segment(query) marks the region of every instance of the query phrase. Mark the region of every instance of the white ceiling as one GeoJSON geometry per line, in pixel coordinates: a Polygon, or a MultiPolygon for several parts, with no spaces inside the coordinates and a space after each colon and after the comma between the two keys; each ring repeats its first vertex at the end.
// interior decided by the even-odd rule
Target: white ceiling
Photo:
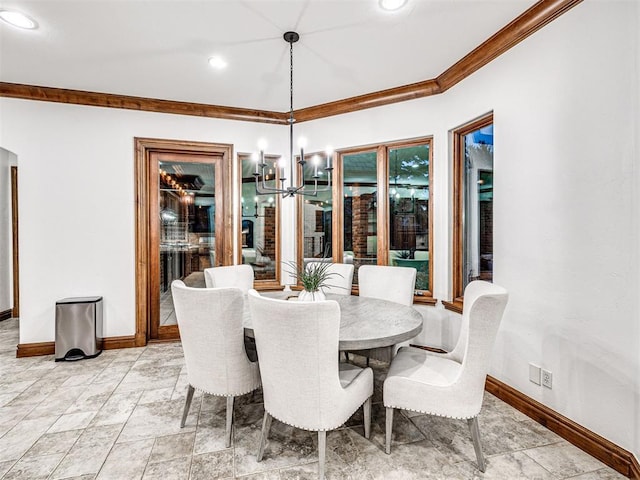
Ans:
{"type": "Polygon", "coordinates": [[[289,107],[289,70],[288,45],[281,37],[286,30],[296,30],[302,37],[294,46],[294,108],[301,108],[421,81],[435,77],[535,3],[531,0],[409,0],[407,7],[398,13],[382,13],[376,0],[68,0],[9,1],[0,0],[0,9],[17,9],[33,17],[40,25],[36,31],[19,30],[0,22],[0,81],[62,88],[285,112],[289,107]],[[222,72],[214,71],[206,62],[214,53],[224,56],[230,65],[222,72]]]}

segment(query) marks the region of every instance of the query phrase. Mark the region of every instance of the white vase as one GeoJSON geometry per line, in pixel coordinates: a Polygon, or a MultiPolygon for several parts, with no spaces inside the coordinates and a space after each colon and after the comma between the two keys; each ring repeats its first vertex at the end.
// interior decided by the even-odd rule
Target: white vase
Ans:
{"type": "Polygon", "coordinates": [[[306,290],[302,290],[298,296],[298,301],[322,301],[326,299],[325,293],[320,290],[311,292],[306,290]]]}

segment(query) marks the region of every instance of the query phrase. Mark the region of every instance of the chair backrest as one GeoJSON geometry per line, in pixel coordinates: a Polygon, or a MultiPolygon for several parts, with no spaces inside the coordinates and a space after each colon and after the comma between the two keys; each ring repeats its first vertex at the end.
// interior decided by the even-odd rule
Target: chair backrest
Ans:
{"type": "Polygon", "coordinates": [[[207,288],[217,288],[236,287],[241,289],[243,293],[247,293],[249,289],[253,288],[254,276],[254,270],[250,265],[244,264],[237,265],[208,268],[204,270],[205,284],[207,288]]]}
{"type": "Polygon", "coordinates": [[[248,297],[262,380],[265,410],[277,419],[289,424],[310,430],[320,430],[335,427],[334,415],[336,400],[343,393],[339,378],[338,353],[340,318],[340,309],[338,303],[332,300],[314,302],[277,300],[260,296],[255,290],[250,290],[248,297]]]}
{"type": "Polygon", "coordinates": [[[486,376],[490,367],[492,352],[498,330],[508,299],[508,293],[503,287],[484,281],[473,281],[465,288],[461,330],[458,341],[454,349],[450,352],[449,357],[461,363],[462,367],[459,379],[460,386],[468,392],[470,401],[476,401],[479,410],[483,395],[486,376]]]}
{"type": "Polygon", "coordinates": [[[174,305],[181,338],[189,382],[193,387],[215,395],[239,395],[253,390],[256,386],[250,386],[254,381],[244,344],[243,310],[244,296],[240,288],[189,288],[179,279],[171,284],[174,305]]]}
{"type": "MultiPolygon", "coordinates": [[[[332,274],[327,282],[328,286],[322,288],[323,292],[326,293],[342,295],[350,295],[352,287],[354,268],[354,264],[336,263],[331,263],[329,267],[327,267],[327,272],[332,274]]],[[[321,262],[308,262],[306,267],[318,264],[321,262]]]]}
{"type": "Polygon", "coordinates": [[[374,265],[363,265],[358,270],[358,276],[359,296],[376,298],[395,302],[410,306],[413,304],[413,299],[416,277],[416,268],[411,268],[374,265]]]}

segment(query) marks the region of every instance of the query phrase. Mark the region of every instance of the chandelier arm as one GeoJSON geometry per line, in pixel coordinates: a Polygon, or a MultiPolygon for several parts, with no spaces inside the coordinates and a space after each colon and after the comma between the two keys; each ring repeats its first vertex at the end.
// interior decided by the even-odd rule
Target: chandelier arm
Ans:
{"type": "Polygon", "coordinates": [[[285,190],[280,189],[266,186],[266,184],[264,184],[264,175],[263,178],[263,186],[261,187],[259,183],[258,176],[256,175],[254,176],[255,180],[255,184],[256,192],[257,194],[261,194],[280,193],[285,190]]]}

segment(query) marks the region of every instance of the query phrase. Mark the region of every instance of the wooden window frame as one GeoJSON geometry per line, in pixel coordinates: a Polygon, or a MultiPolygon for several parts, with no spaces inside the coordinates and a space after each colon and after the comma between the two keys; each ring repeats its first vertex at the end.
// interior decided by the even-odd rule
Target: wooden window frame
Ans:
{"type": "MultiPolygon", "coordinates": [[[[435,305],[437,301],[433,296],[433,200],[433,135],[402,140],[346,148],[337,150],[333,156],[332,196],[333,200],[332,229],[333,261],[337,263],[342,262],[344,252],[343,237],[344,219],[343,162],[344,156],[366,152],[376,152],[376,179],[378,187],[376,196],[377,208],[377,265],[388,265],[389,239],[389,211],[388,190],[389,172],[388,151],[393,149],[428,144],[429,148],[429,236],[429,253],[430,257],[429,280],[430,290],[420,291],[418,295],[414,295],[414,304],[422,304],[435,305]]],[[[303,262],[304,208],[304,198],[300,195],[297,200],[297,262],[303,262]]],[[[356,284],[352,288],[352,294],[358,294],[358,288],[356,284]]]]}
{"type": "Polygon", "coordinates": [[[464,255],[463,251],[464,245],[464,179],[465,143],[464,138],[467,134],[494,123],[493,111],[454,130],[452,142],[453,162],[453,187],[452,244],[452,267],[451,271],[452,285],[452,301],[442,301],[446,309],[462,314],[463,306],[464,282],[464,255]]]}
{"type": "MultiPolygon", "coordinates": [[[[275,228],[276,232],[275,247],[275,279],[271,280],[254,280],[254,288],[259,291],[278,290],[282,290],[281,279],[281,199],[281,195],[274,192],[276,211],[276,221],[275,228]]],[[[238,196],[236,199],[236,214],[238,219],[237,234],[237,247],[236,264],[242,264],[242,203],[240,199],[242,196],[242,162],[251,159],[252,154],[248,153],[238,153],[237,158],[237,174],[238,196]]],[[[277,155],[265,155],[265,161],[277,161],[280,157],[277,155]]],[[[278,167],[275,170],[275,183],[279,186],[280,173],[278,167]]]]}
{"type": "MultiPolygon", "coordinates": [[[[333,204],[332,217],[332,235],[331,239],[332,247],[332,262],[341,264],[342,252],[341,244],[336,243],[336,235],[335,228],[337,215],[342,216],[342,212],[337,212],[335,199],[339,192],[337,186],[338,178],[342,179],[342,171],[336,167],[337,156],[337,152],[333,152],[331,159],[333,167],[331,179],[331,188],[333,204]],[[340,250],[338,255],[337,250],[340,250]]],[[[302,265],[304,261],[304,205],[305,195],[296,195],[296,211],[295,215],[296,229],[296,265],[302,265]]],[[[296,178],[294,180],[298,186],[303,180],[304,173],[301,166],[297,163],[295,171],[296,178]]],[[[321,158],[326,156],[326,152],[316,152],[304,153],[305,159],[311,158],[315,155],[320,155],[321,158]]],[[[302,284],[298,281],[296,285],[291,285],[291,289],[302,290],[302,284]]],[[[299,156],[294,159],[299,160],[299,156]]]]}

